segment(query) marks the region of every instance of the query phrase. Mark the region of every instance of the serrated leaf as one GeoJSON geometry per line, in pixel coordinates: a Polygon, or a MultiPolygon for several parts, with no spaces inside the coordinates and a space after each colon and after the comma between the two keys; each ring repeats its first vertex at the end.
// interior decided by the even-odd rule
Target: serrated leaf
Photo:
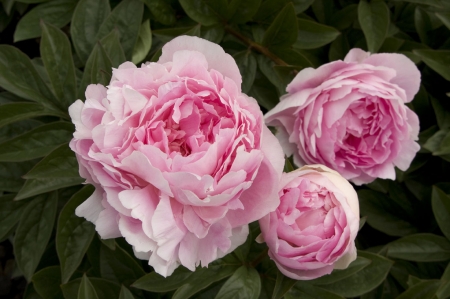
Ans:
{"type": "Polygon", "coordinates": [[[132,58],[132,63],[137,64],[143,60],[147,55],[150,50],[152,43],[152,35],[150,25],[150,21],[148,18],[146,21],[142,23],[139,30],[139,34],[137,42],[134,48],[132,58]]]}
{"type": "Polygon", "coordinates": [[[40,103],[45,106],[52,108],[57,107],[55,103],[56,99],[44,81],[43,81],[35,67],[32,63],[28,56],[16,48],[8,45],[0,45],[0,86],[6,90],[22,98],[40,103]]]}
{"type": "Polygon", "coordinates": [[[28,203],[28,201],[14,201],[14,194],[9,194],[7,195],[0,196],[0,240],[4,239],[19,221],[21,215],[23,211],[28,203]]]}
{"type": "Polygon", "coordinates": [[[59,286],[61,283],[61,275],[59,266],[52,266],[43,269],[34,274],[32,278],[32,281],[37,292],[42,298],[49,299],[64,299],[62,292],[59,286]]]}
{"type": "Polygon", "coordinates": [[[16,103],[8,103],[0,105],[0,128],[8,124],[18,121],[30,118],[42,116],[46,115],[59,116],[65,117],[64,114],[55,110],[51,110],[38,103],[24,102],[20,102],[16,103]]]}
{"type": "Polygon", "coordinates": [[[178,0],[186,13],[190,18],[204,26],[210,26],[218,23],[225,18],[224,18],[223,14],[227,14],[228,10],[228,4],[226,0],[178,0]]]}
{"type": "Polygon", "coordinates": [[[80,299],[99,299],[99,298],[96,291],[94,287],[87,276],[83,274],[79,288],[77,298],[80,299]]]}
{"type": "Polygon", "coordinates": [[[189,270],[184,267],[180,266],[173,272],[174,273],[166,278],[155,272],[149,273],[141,277],[136,281],[132,285],[132,287],[143,290],[153,292],[168,292],[176,289],[183,285],[194,272],[189,270]]]}
{"type": "Polygon", "coordinates": [[[236,299],[240,298],[244,299],[258,299],[261,289],[261,281],[258,273],[253,267],[242,266],[233,273],[233,274],[225,283],[220,289],[218,293],[215,297],[215,299],[236,299]]]}
{"type": "MultiPolygon", "coordinates": [[[[117,298],[120,291],[120,285],[117,284],[102,278],[91,277],[89,280],[92,285],[97,293],[98,299],[112,299],[117,298]]],[[[77,295],[81,284],[81,278],[80,278],[69,281],[67,284],[60,285],[63,292],[65,299],[78,299],[77,295]]]]}
{"type": "Polygon", "coordinates": [[[66,35],[60,30],[54,26],[41,22],[42,36],[40,46],[40,51],[43,62],[46,69],[56,97],[59,101],[59,105],[64,112],[70,106],[76,97],[76,89],[77,85],[75,73],[75,69],[73,61],[71,45],[66,35]]]}
{"type": "Polygon", "coordinates": [[[427,280],[418,283],[411,287],[407,290],[398,296],[396,299],[417,299],[432,298],[435,294],[438,289],[440,284],[440,280],[427,280]]]}
{"type": "Polygon", "coordinates": [[[40,19],[59,28],[63,27],[69,23],[72,17],[77,1],[75,0],[54,0],[46,3],[40,4],[32,9],[24,16],[20,20],[17,25],[14,35],[14,42],[20,41],[41,36],[40,19]]]}
{"type": "Polygon", "coordinates": [[[93,224],[83,218],[79,217],[75,215],[75,209],[91,195],[94,190],[93,186],[86,186],[74,195],[72,197],[63,208],[60,213],[57,226],[56,241],[56,248],[61,265],[61,271],[60,269],[62,283],[67,283],[72,275],[80,264],[95,234],[95,230],[93,224]]]}
{"type": "Polygon", "coordinates": [[[428,50],[423,49],[419,50],[413,50],[413,53],[419,56],[425,64],[435,71],[447,80],[450,81],[450,50],[428,50]]]}
{"type": "Polygon", "coordinates": [[[390,257],[412,261],[423,262],[446,261],[450,259],[450,242],[443,237],[428,233],[424,233],[420,234],[416,234],[404,237],[388,244],[388,250],[387,255],[390,257]]]}
{"type": "Polygon", "coordinates": [[[253,84],[255,78],[257,66],[257,62],[254,56],[251,51],[244,51],[234,54],[233,56],[238,66],[243,79],[242,86],[242,90],[245,94],[249,91],[253,84]]]}
{"type": "Polygon", "coordinates": [[[120,39],[125,55],[126,59],[130,60],[131,59],[134,47],[138,38],[139,30],[141,23],[144,9],[143,2],[136,0],[124,0],[119,3],[112,11],[102,24],[99,29],[96,40],[100,40],[111,32],[115,28],[117,28],[120,34],[120,39]]]}
{"type": "Polygon", "coordinates": [[[82,63],[85,64],[97,41],[97,34],[101,25],[106,19],[110,13],[111,9],[108,0],[98,0],[94,1],[90,0],[80,0],[77,5],[73,14],[70,29],[74,47],[82,63]]]}
{"type": "Polygon", "coordinates": [[[441,230],[448,240],[450,240],[450,196],[449,196],[436,186],[433,186],[432,193],[432,209],[436,220],[441,230]]]}
{"type": "Polygon", "coordinates": [[[299,49],[313,49],[321,47],[335,40],[340,34],[340,32],[332,27],[327,26],[316,22],[299,18],[297,19],[298,27],[298,35],[293,47],[299,49]]]}
{"type": "Polygon", "coordinates": [[[6,161],[17,162],[29,160],[41,157],[46,155],[62,144],[67,142],[72,138],[73,126],[71,123],[65,122],[54,122],[52,123],[42,125],[28,132],[6,141],[0,143],[0,161],[6,161]]]}
{"type": "Polygon", "coordinates": [[[358,251],[358,256],[371,260],[371,263],[359,271],[350,276],[333,283],[320,285],[320,288],[322,288],[344,297],[357,297],[374,289],[384,281],[393,263],[392,261],[376,254],[363,251],[358,251]]]}
{"type": "Polygon", "coordinates": [[[162,24],[167,25],[171,25],[175,23],[176,21],[176,13],[174,9],[173,9],[171,5],[163,0],[143,0],[146,5],[156,20],[162,24]]]}
{"type": "Polygon", "coordinates": [[[57,209],[57,204],[58,200],[56,192],[50,194],[42,195],[33,199],[26,207],[23,212],[16,233],[14,240],[14,254],[18,265],[27,280],[30,281],[35,271],[44,252],[52,232],[57,209]]]}
{"type": "Polygon", "coordinates": [[[386,38],[389,26],[389,10],[387,6],[384,1],[380,0],[371,1],[370,3],[365,0],[360,0],[358,7],[358,19],[365,36],[367,43],[368,48],[371,53],[376,53],[379,49],[383,43],[385,38],[386,38]]]}
{"type": "Polygon", "coordinates": [[[297,21],[294,7],[292,3],[288,3],[280,12],[272,23],[266,31],[263,38],[262,45],[269,47],[288,47],[292,45],[297,39],[298,29],[297,21]]]}

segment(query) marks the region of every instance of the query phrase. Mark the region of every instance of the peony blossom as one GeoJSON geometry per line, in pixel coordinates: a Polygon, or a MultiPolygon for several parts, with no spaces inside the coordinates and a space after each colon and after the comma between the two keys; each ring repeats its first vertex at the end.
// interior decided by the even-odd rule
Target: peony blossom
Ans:
{"type": "Polygon", "coordinates": [[[266,242],[269,248],[269,255],[275,262],[279,270],[288,277],[299,280],[310,280],[331,273],[333,269],[345,269],[356,257],[355,239],[359,228],[359,207],[357,195],[351,184],[336,172],[322,165],[308,165],[289,173],[283,173],[280,185],[280,204],[277,209],[260,220],[261,234],[258,239],[266,242]]]}
{"type": "Polygon", "coordinates": [[[232,251],[246,240],[248,233],[248,223],[259,219],[279,206],[278,185],[284,163],[283,152],[277,140],[264,124],[262,113],[256,101],[241,92],[241,76],[234,60],[220,46],[199,38],[184,36],[173,39],[164,46],[158,62],[142,64],[139,68],[127,61],[114,70],[109,86],[91,85],[86,89],[86,102],[78,100],[70,107],[69,112],[76,129],[70,146],[77,156],[80,174],[89,183],[95,186],[95,193],[76,209],[76,214],[94,223],[97,231],[102,238],[124,237],[132,246],[138,258],[147,259],[156,272],[168,277],[180,264],[194,271],[199,264],[204,266],[232,251]]]}
{"type": "Polygon", "coordinates": [[[420,147],[418,143],[419,123],[417,115],[404,104],[412,100],[419,89],[420,81],[420,72],[411,60],[401,54],[370,54],[359,49],[352,49],[343,61],[335,61],[324,65],[316,69],[308,68],[302,70],[287,87],[288,94],[284,96],[279,104],[265,115],[266,124],[277,127],[277,136],[281,143],[285,152],[289,156],[293,155],[295,164],[301,166],[307,164],[323,164],[337,171],[344,177],[359,185],[370,182],[377,178],[395,179],[395,166],[406,171],[420,147]]]}

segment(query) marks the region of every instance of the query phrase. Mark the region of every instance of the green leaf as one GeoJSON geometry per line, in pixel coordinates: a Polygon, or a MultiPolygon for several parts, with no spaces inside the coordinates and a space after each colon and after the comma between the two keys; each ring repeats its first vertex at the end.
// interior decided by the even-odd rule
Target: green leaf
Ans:
{"type": "Polygon", "coordinates": [[[145,274],[140,265],[124,250],[118,246],[115,247],[115,250],[111,250],[106,246],[102,244],[100,251],[100,269],[102,277],[109,280],[118,282],[128,286],[139,278],[145,274]]]}
{"type": "Polygon", "coordinates": [[[209,265],[208,268],[197,268],[195,272],[189,277],[185,284],[184,284],[176,290],[172,298],[173,299],[187,299],[197,293],[206,288],[213,283],[221,280],[231,275],[238,269],[240,265],[209,265]]]}
{"type": "Polygon", "coordinates": [[[450,196],[449,196],[436,186],[433,186],[432,193],[432,207],[434,215],[439,226],[441,230],[446,237],[446,238],[450,240],[450,196]]]}
{"type": "Polygon", "coordinates": [[[279,271],[277,271],[277,275],[276,282],[272,296],[272,299],[279,299],[283,298],[288,291],[297,283],[297,280],[292,279],[284,275],[279,271]]]}
{"type": "Polygon", "coordinates": [[[175,23],[176,21],[176,13],[169,3],[167,3],[163,0],[143,0],[146,5],[149,9],[156,21],[157,21],[162,24],[167,25],[171,25],[175,23]]]}
{"type": "Polygon", "coordinates": [[[88,85],[93,84],[99,83],[106,86],[110,81],[112,74],[112,64],[111,60],[108,56],[104,48],[99,41],[94,48],[92,52],[87,61],[80,86],[78,90],[78,98],[84,98],[84,94],[86,89],[88,85]]]}
{"type": "Polygon", "coordinates": [[[431,96],[429,96],[436,118],[437,123],[440,129],[449,129],[450,127],[450,106],[448,102],[446,101],[440,101],[435,98],[431,96]]]}
{"type": "Polygon", "coordinates": [[[40,20],[60,28],[68,24],[72,17],[77,1],[75,0],[53,0],[39,5],[30,10],[25,16],[21,18],[14,33],[14,42],[16,42],[41,36],[40,20]]]}
{"type": "Polygon", "coordinates": [[[18,226],[14,240],[14,254],[18,265],[27,280],[30,281],[33,274],[36,269],[49,241],[54,225],[58,202],[57,193],[53,193],[42,195],[33,199],[26,207],[23,212],[18,226]]]}
{"type": "Polygon", "coordinates": [[[65,122],[55,122],[42,125],[26,133],[9,140],[0,143],[0,161],[6,161],[17,162],[29,160],[45,156],[62,144],[67,142],[72,138],[73,126],[71,123],[65,122]]]}
{"type": "Polygon", "coordinates": [[[77,85],[75,73],[75,69],[73,61],[71,45],[66,35],[59,29],[51,25],[41,22],[42,36],[40,47],[40,52],[56,97],[59,101],[61,109],[64,111],[73,103],[76,96],[76,89],[77,85]]]}
{"type": "Polygon", "coordinates": [[[8,45],[0,45],[0,86],[6,90],[22,98],[40,103],[47,107],[51,108],[57,106],[54,104],[56,101],[54,96],[35,68],[28,56],[16,48],[8,45]]]}
{"type": "Polygon", "coordinates": [[[367,216],[367,223],[374,228],[387,234],[393,236],[404,236],[418,232],[418,229],[404,219],[398,217],[396,212],[399,210],[398,205],[385,195],[381,193],[369,190],[358,190],[358,196],[360,203],[361,216],[367,216]]]}
{"type": "Polygon", "coordinates": [[[79,287],[78,294],[78,299],[99,299],[99,298],[96,291],[94,287],[87,276],[85,275],[84,274],[81,280],[81,283],[79,287]]]}
{"type": "Polygon", "coordinates": [[[119,297],[119,299],[135,299],[135,298],[131,292],[131,291],[126,288],[126,287],[122,285],[119,297]]]}
{"type": "Polygon", "coordinates": [[[417,299],[432,298],[435,294],[438,289],[440,284],[440,280],[428,280],[417,283],[413,286],[401,294],[400,296],[396,297],[396,299],[417,299]]]}
{"type": "Polygon", "coordinates": [[[448,8],[449,6],[446,1],[447,0],[393,0],[395,1],[399,1],[413,3],[427,5],[432,6],[438,8],[443,8],[447,7],[448,8]]]}
{"type": "Polygon", "coordinates": [[[43,269],[39,271],[33,275],[32,280],[34,287],[39,295],[46,299],[64,299],[63,294],[59,286],[61,283],[61,274],[59,266],[52,266],[43,269]]]}
{"type": "Polygon", "coordinates": [[[153,292],[159,292],[157,293],[168,292],[174,290],[185,284],[189,278],[194,272],[189,270],[184,267],[180,266],[170,276],[166,278],[155,272],[152,272],[143,276],[133,283],[132,287],[143,290],[153,292]]]}
{"type": "MultiPolygon", "coordinates": [[[[92,277],[89,280],[96,292],[99,299],[110,299],[117,298],[120,291],[120,285],[104,279],[92,277]]],[[[65,299],[78,299],[77,295],[81,284],[81,278],[80,278],[69,281],[67,284],[60,285],[63,292],[65,299]]]]}
{"type": "Polygon", "coordinates": [[[84,182],[85,180],[79,177],[62,177],[60,178],[28,179],[23,186],[19,191],[14,200],[20,200],[36,195],[67,187],[74,186],[78,185],[84,182]]]}
{"type": "Polygon", "coordinates": [[[313,286],[303,282],[299,282],[299,283],[289,290],[289,292],[285,295],[284,299],[294,299],[298,298],[307,299],[314,299],[318,298],[323,299],[344,299],[344,297],[326,290],[322,289],[323,288],[313,286]]]}
{"type": "Polygon", "coordinates": [[[23,295],[23,299],[43,299],[36,291],[33,284],[28,284],[26,287],[25,291],[23,295]]]}
{"type": "Polygon", "coordinates": [[[106,19],[110,13],[110,6],[108,0],[98,0],[94,1],[90,0],[80,0],[77,5],[73,14],[70,29],[72,41],[77,54],[83,64],[85,64],[97,41],[97,34],[101,25],[106,19]]]}
{"type": "Polygon", "coordinates": [[[450,12],[444,12],[440,13],[436,13],[436,15],[449,30],[450,30],[450,12]]]}
{"type": "Polygon", "coordinates": [[[107,35],[115,28],[117,28],[120,34],[120,40],[126,57],[129,61],[132,56],[133,50],[137,40],[142,19],[144,7],[142,2],[138,0],[124,0],[119,3],[112,11],[100,27],[96,39],[99,40],[107,35]]]}
{"type": "Polygon", "coordinates": [[[311,283],[319,285],[327,284],[331,284],[339,281],[346,278],[351,277],[371,264],[371,259],[366,258],[359,256],[345,269],[339,270],[333,270],[332,274],[325,275],[316,279],[312,280],[311,283]]]}
{"type": "Polygon", "coordinates": [[[384,1],[378,0],[372,1],[369,3],[365,0],[360,0],[358,7],[358,19],[365,36],[367,43],[368,48],[371,53],[376,53],[379,49],[383,43],[386,37],[389,26],[389,10],[387,6],[384,1]]]}
{"type": "Polygon", "coordinates": [[[420,7],[416,7],[415,12],[414,18],[416,30],[419,36],[422,43],[427,44],[428,44],[429,40],[429,34],[428,32],[432,30],[432,26],[430,18],[425,10],[420,7]]]}
{"type": "Polygon", "coordinates": [[[297,15],[303,12],[308,8],[312,5],[311,4],[316,0],[295,0],[291,1],[293,2],[295,9],[295,11],[297,15]]]}
{"type": "Polygon", "coordinates": [[[144,60],[150,50],[152,43],[152,37],[150,25],[150,20],[148,19],[142,23],[139,30],[139,34],[138,39],[133,51],[132,60],[132,61],[135,65],[144,60]]]}
{"type": "Polygon", "coordinates": [[[292,3],[288,3],[280,12],[265,33],[263,38],[262,45],[269,47],[286,47],[290,46],[297,40],[298,28],[296,16],[294,7],[292,3]]]}
{"type": "Polygon", "coordinates": [[[242,86],[242,90],[245,94],[250,90],[253,84],[255,78],[257,66],[257,62],[255,57],[251,51],[244,51],[234,54],[233,56],[238,66],[243,79],[242,86]]]}
{"type": "Polygon", "coordinates": [[[298,35],[293,47],[299,49],[313,49],[321,47],[335,40],[340,34],[340,32],[333,28],[316,22],[299,18],[297,19],[298,27],[298,35]]]}
{"type": "Polygon", "coordinates": [[[334,14],[333,15],[330,20],[330,25],[338,30],[343,30],[349,27],[354,23],[357,18],[357,13],[358,5],[356,4],[350,4],[334,14]]]}
{"type": "Polygon", "coordinates": [[[425,64],[435,71],[447,80],[450,81],[450,50],[435,50],[417,49],[412,52],[419,56],[425,64]]]}
{"type": "Polygon", "coordinates": [[[344,35],[340,35],[331,43],[328,55],[328,57],[330,61],[339,60],[343,60],[349,51],[350,50],[350,46],[347,37],[344,35]]]}
{"type": "Polygon", "coordinates": [[[25,174],[34,166],[35,161],[27,161],[25,162],[19,162],[21,163],[13,162],[0,162],[0,191],[14,192],[18,192],[26,181],[21,177],[25,174]]]}
{"type": "Polygon", "coordinates": [[[57,226],[56,241],[56,248],[61,265],[61,279],[62,283],[67,283],[72,275],[80,264],[95,234],[95,230],[93,224],[83,218],[79,217],[75,215],[75,209],[89,197],[95,189],[91,185],[85,187],[78,192],[69,200],[60,213],[57,226]]]}
{"type": "Polygon", "coordinates": [[[67,116],[62,113],[55,110],[51,110],[38,103],[24,102],[20,102],[16,103],[11,103],[1,104],[0,107],[1,114],[0,115],[0,128],[8,124],[18,121],[30,118],[48,115],[64,117],[67,116]]]}
{"type": "Polygon", "coordinates": [[[350,276],[332,283],[320,285],[320,288],[322,288],[344,297],[357,297],[374,289],[384,281],[393,263],[392,261],[376,254],[363,251],[358,251],[358,256],[371,260],[371,263],[359,271],[350,276]]]}
{"type": "Polygon", "coordinates": [[[225,283],[215,297],[215,299],[236,299],[240,298],[251,299],[258,299],[261,289],[261,281],[258,272],[253,268],[245,266],[241,266],[225,283]]]}
{"type": "Polygon", "coordinates": [[[437,235],[426,233],[417,234],[404,237],[388,244],[388,250],[387,254],[389,257],[419,262],[425,262],[446,261],[450,259],[450,242],[443,237],[437,235]]]}
{"type": "Polygon", "coordinates": [[[231,6],[233,6],[234,13],[230,19],[229,18],[229,23],[243,24],[251,20],[252,18],[256,13],[261,4],[261,0],[232,0],[231,2],[231,6]]]}
{"type": "Polygon", "coordinates": [[[0,241],[7,237],[10,232],[19,221],[20,217],[28,202],[26,201],[14,201],[14,194],[10,194],[6,195],[0,196],[0,241]]]}
{"type": "Polygon", "coordinates": [[[178,0],[186,13],[190,18],[204,26],[210,26],[218,23],[224,18],[222,14],[228,12],[228,6],[226,0],[178,0]]]}
{"type": "Polygon", "coordinates": [[[107,55],[111,62],[112,67],[117,68],[118,66],[126,61],[126,58],[122,47],[120,43],[120,34],[118,30],[117,29],[113,29],[108,35],[102,38],[100,42],[104,49],[107,55]]]}
{"type": "Polygon", "coordinates": [[[273,84],[260,72],[256,72],[254,83],[249,92],[249,95],[256,99],[257,99],[259,105],[260,105],[266,109],[269,110],[276,106],[279,101],[279,96],[277,90],[273,84]]]}

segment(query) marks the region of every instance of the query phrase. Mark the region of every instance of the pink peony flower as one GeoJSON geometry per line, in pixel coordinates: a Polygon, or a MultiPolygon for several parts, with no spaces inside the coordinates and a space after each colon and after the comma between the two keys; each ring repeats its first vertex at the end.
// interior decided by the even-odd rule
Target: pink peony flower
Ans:
{"type": "Polygon", "coordinates": [[[248,223],[259,219],[276,208],[279,202],[278,185],[284,163],[283,152],[276,139],[263,123],[263,117],[257,102],[241,92],[241,76],[234,60],[220,46],[199,38],[183,36],[174,39],[163,47],[158,63],[148,63],[138,67],[127,61],[114,70],[109,86],[91,85],[87,87],[85,104],[78,99],[68,110],[77,129],[69,146],[76,154],[80,167],[80,175],[96,187],[95,193],[76,209],[76,214],[94,223],[101,238],[124,237],[133,247],[137,258],[147,259],[156,272],[168,277],[180,264],[194,271],[197,265],[205,266],[228,253],[244,242],[248,234],[248,223]]]}
{"type": "Polygon", "coordinates": [[[357,195],[351,184],[336,172],[322,165],[308,165],[289,173],[283,174],[280,184],[280,204],[276,211],[269,214],[260,220],[261,234],[258,238],[259,241],[265,241],[269,248],[269,255],[275,262],[279,270],[285,275],[291,278],[301,280],[310,280],[331,273],[333,269],[345,269],[356,257],[356,248],[354,243],[359,227],[359,207],[357,195]]]}
{"type": "Polygon", "coordinates": [[[324,65],[316,69],[308,68],[302,70],[287,87],[287,94],[277,106],[265,115],[266,124],[278,127],[277,135],[287,156],[293,155],[295,164],[300,165],[321,163],[337,171],[344,177],[359,185],[370,182],[377,178],[395,179],[394,166],[406,171],[420,146],[414,141],[418,139],[419,123],[417,115],[404,104],[410,102],[419,89],[420,81],[420,73],[414,63],[402,54],[370,54],[359,49],[352,49],[343,61],[335,61],[324,65]]]}

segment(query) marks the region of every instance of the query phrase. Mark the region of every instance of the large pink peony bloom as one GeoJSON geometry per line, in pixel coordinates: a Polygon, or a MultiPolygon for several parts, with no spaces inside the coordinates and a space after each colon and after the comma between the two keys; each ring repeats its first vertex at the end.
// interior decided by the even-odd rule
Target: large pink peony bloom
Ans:
{"type": "Polygon", "coordinates": [[[137,257],[147,259],[158,273],[168,277],[180,263],[193,271],[198,264],[204,266],[230,252],[245,241],[248,233],[248,223],[259,219],[276,208],[279,202],[278,185],[284,163],[283,152],[276,139],[265,126],[260,108],[255,100],[241,93],[241,76],[234,60],[219,46],[199,38],[183,36],[176,38],[164,46],[159,62],[145,64],[139,67],[127,62],[115,69],[109,86],[89,85],[86,91],[86,102],[77,101],[68,109],[76,128],[70,147],[76,154],[80,167],[80,175],[96,187],[95,193],[76,209],[76,214],[93,222],[102,238],[124,237],[133,247],[137,257]]]}
{"type": "Polygon", "coordinates": [[[420,81],[420,73],[414,63],[402,54],[376,54],[372,55],[359,49],[352,49],[343,61],[335,61],[324,65],[316,69],[308,68],[301,71],[287,87],[288,93],[277,106],[265,116],[267,125],[277,126],[277,135],[286,154],[294,156],[294,162],[298,165],[320,163],[338,171],[341,175],[357,184],[369,183],[376,178],[395,179],[394,166],[406,171],[420,146],[414,141],[418,139],[419,123],[417,115],[404,104],[410,102],[419,89],[420,81]]]}
{"type": "Polygon", "coordinates": [[[356,248],[354,243],[359,227],[359,207],[357,195],[351,184],[336,172],[322,165],[308,165],[289,173],[283,173],[280,185],[280,204],[276,211],[269,214],[260,220],[261,234],[258,241],[265,241],[269,248],[269,255],[283,274],[294,279],[303,280],[310,280],[330,273],[334,269],[345,269],[356,257],[356,248]]]}

